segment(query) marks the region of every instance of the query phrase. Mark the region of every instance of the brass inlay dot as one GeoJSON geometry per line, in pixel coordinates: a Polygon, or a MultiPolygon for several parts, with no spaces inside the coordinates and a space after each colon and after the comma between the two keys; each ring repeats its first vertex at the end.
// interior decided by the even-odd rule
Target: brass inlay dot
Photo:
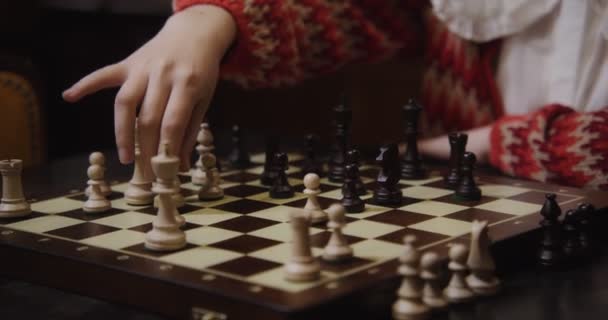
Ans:
{"type": "Polygon", "coordinates": [[[89,247],[87,246],[79,246],[81,247],[77,247],[76,250],[79,251],[85,251],[89,249],[89,247]]]}
{"type": "Polygon", "coordinates": [[[328,289],[335,289],[340,285],[336,282],[331,282],[327,284],[326,287],[328,289]]]}
{"type": "Polygon", "coordinates": [[[378,268],[375,268],[368,270],[368,273],[371,274],[375,274],[379,272],[379,269],[378,268]]]}
{"type": "Polygon", "coordinates": [[[518,220],[514,221],[515,226],[516,225],[521,224],[524,222],[520,220],[518,220]]]}
{"type": "Polygon", "coordinates": [[[160,265],[159,269],[163,271],[167,271],[173,269],[173,266],[172,265],[164,264],[162,265],[160,265]]]}
{"type": "Polygon", "coordinates": [[[81,191],[78,189],[72,189],[68,192],[71,194],[79,193],[81,191]]]}
{"type": "Polygon", "coordinates": [[[260,292],[264,289],[260,286],[254,285],[256,286],[252,286],[248,289],[252,292],[256,292],[254,293],[260,292]]]}
{"type": "Polygon", "coordinates": [[[116,259],[120,261],[124,261],[130,259],[130,257],[126,255],[120,255],[119,257],[118,255],[116,259]]]}
{"type": "Polygon", "coordinates": [[[201,279],[204,281],[212,281],[216,279],[216,276],[211,274],[206,274],[201,277],[201,279]]]}
{"type": "Polygon", "coordinates": [[[5,230],[4,232],[3,230],[1,234],[4,235],[10,235],[14,233],[14,231],[10,230],[5,230]]]}
{"type": "Polygon", "coordinates": [[[39,241],[37,242],[47,242],[52,240],[49,238],[42,238],[37,240],[39,241]]]}

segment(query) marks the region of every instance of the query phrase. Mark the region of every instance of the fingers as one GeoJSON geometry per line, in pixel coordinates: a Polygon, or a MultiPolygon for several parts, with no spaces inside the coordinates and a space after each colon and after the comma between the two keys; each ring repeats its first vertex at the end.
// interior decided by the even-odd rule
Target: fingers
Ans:
{"type": "MultiPolygon", "coordinates": [[[[149,77],[147,90],[139,113],[138,122],[139,139],[142,158],[145,159],[144,162],[148,163],[148,159],[155,155],[159,146],[160,128],[164,112],[170,92],[171,87],[169,82],[162,75],[154,74],[149,77]]],[[[150,166],[145,167],[149,169],[145,173],[146,177],[153,177],[150,166]]]]}
{"type": "Polygon", "coordinates": [[[449,148],[448,139],[445,135],[443,136],[421,140],[418,144],[419,153],[424,156],[442,160],[446,160],[449,159],[449,148]]]}
{"type": "Polygon", "coordinates": [[[107,88],[118,86],[124,82],[126,78],[126,68],[123,64],[119,63],[101,68],[86,76],[80,80],[67,90],[63,92],[63,97],[66,101],[71,102],[77,101],[83,97],[97,91],[107,88]]]}
{"type": "Polygon", "coordinates": [[[185,134],[184,141],[182,144],[181,149],[180,156],[181,160],[180,171],[187,171],[190,169],[191,159],[191,154],[194,147],[196,143],[196,138],[198,133],[200,129],[200,125],[203,120],[207,110],[209,101],[208,99],[204,99],[197,104],[193,110],[190,122],[185,134]]]}
{"type": "Polygon", "coordinates": [[[183,142],[186,129],[191,120],[195,102],[193,90],[177,83],[173,88],[168,101],[164,114],[161,126],[160,135],[160,142],[169,141],[171,146],[171,152],[174,154],[179,154],[183,142]]]}
{"type": "Polygon", "coordinates": [[[144,96],[146,90],[147,80],[147,76],[143,74],[134,74],[128,78],[119,91],[116,97],[114,106],[115,132],[116,143],[121,163],[126,164],[132,162],[134,157],[134,130],[135,126],[136,110],[144,96]]]}

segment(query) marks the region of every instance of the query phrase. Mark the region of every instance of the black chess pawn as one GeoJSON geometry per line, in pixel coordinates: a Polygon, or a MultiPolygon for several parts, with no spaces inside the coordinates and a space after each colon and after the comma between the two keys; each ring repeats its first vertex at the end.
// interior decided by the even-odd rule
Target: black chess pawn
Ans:
{"type": "Polygon", "coordinates": [[[561,209],[556,200],[556,194],[546,194],[544,203],[540,213],[543,218],[540,223],[543,235],[538,256],[538,261],[541,266],[546,267],[555,267],[562,261],[562,250],[561,246],[562,242],[561,227],[559,220],[559,216],[561,215],[561,209]]]}
{"type": "Polygon", "coordinates": [[[333,182],[342,182],[345,174],[346,154],[350,132],[350,128],[352,119],[352,113],[345,95],[342,97],[342,103],[337,106],[334,110],[335,116],[335,143],[332,148],[329,162],[328,179],[333,182]]]}
{"type": "Polygon", "coordinates": [[[563,242],[564,259],[574,262],[580,254],[580,248],[581,250],[580,241],[578,228],[579,218],[579,211],[577,210],[571,209],[566,211],[562,224],[564,243],[563,242]]]}
{"type": "Polygon", "coordinates": [[[418,123],[419,115],[422,109],[412,98],[403,107],[403,113],[405,125],[405,135],[406,149],[403,157],[401,161],[401,178],[412,180],[422,179],[426,177],[426,171],[423,169],[417,146],[418,132],[418,123]]]}
{"type": "Polygon", "coordinates": [[[399,156],[397,146],[394,144],[390,144],[380,149],[380,153],[376,159],[381,168],[376,181],[376,189],[374,190],[373,199],[376,204],[383,205],[400,205],[402,202],[402,193],[398,185],[400,178],[399,156]]]}
{"type": "Polygon", "coordinates": [[[455,190],[455,198],[459,200],[466,201],[479,201],[481,198],[481,190],[477,186],[474,176],[473,171],[475,167],[476,157],[474,153],[466,151],[462,159],[461,173],[461,177],[459,182],[455,190]]]}
{"type": "Polygon", "coordinates": [[[275,136],[270,136],[266,138],[265,161],[262,173],[260,179],[261,184],[267,186],[272,186],[278,175],[273,164],[275,155],[279,150],[279,138],[275,136]]]}
{"type": "Polygon", "coordinates": [[[232,126],[232,150],[229,155],[228,158],[233,168],[242,169],[249,167],[251,164],[250,158],[245,146],[242,136],[241,128],[237,125],[232,126]]]}
{"type": "Polygon", "coordinates": [[[277,176],[269,192],[271,198],[280,199],[290,198],[294,196],[294,192],[292,187],[289,183],[287,178],[286,171],[288,168],[288,159],[287,154],[283,153],[277,153],[274,158],[273,165],[274,163],[274,171],[277,172],[277,176]]]}
{"type": "Polygon", "coordinates": [[[462,159],[466,150],[466,146],[468,138],[468,135],[464,133],[450,133],[448,137],[450,146],[449,170],[447,174],[444,178],[445,185],[451,188],[455,188],[457,187],[461,177],[461,173],[462,159]]]}
{"type": "Polygon", "coordinates": [[[595,207],[588,203],[582,203],[577,207],[577,211],[579,216],[578,222],[579,240],[580,250],[582,256],[589,256],[592,251],[593,243],[592,239],[591,226],[591,220],[595,211],[595,207]]]}
{"type": "Polygon", "coordinates": [[[343,197],[341,202],[345,209],[349,213],[359,213],[364,211],[365,205],[364,201],[360,198],[357,189],[357,181],[359,177],[358,167],[355,164],[351,163],[346,165],[346,170],[344,182],[342,188],[342,193],[343,197]]]}
{"type": "Polygon", "coordinates": [[[319,137],[313,134],[310,134],[305,136],[305,145],[304,147],[305,157],[304,161],[302,165],[302,170],[305,174],[308,173],[314,173],[320,176],[322,176],[323,171],[320,163],[317,158],[317,152],[316,148],[319,137]]]}
{"type": "Polygon", "coordinates": [[[352,178],[355,179],[356,192],[360,196],[367,194],[367,191],[365,186],[363,183],[359,174],[359,170],[358,169],[360,165],[360,154],[358,150],[356,149],[352,149],[348,151],[346,156],[347,160],[347,165],[351,164],[357,167],[356,174],[356,176],[352,178]]]}

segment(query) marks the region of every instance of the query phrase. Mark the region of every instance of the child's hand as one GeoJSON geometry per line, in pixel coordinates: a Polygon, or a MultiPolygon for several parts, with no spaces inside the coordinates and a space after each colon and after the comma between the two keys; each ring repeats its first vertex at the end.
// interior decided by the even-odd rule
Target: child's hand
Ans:
{"type": "MultiPolygon", "coordinates": [[[[466,150],[474,153],[477,157],[477,163],[482,164],[487,163],[489,154],[490,142],[490,135],[491,125],[481,127],[469,130],[464,133],[468,133],[468,140],[466,150]]],[[[449,159],[450,153],[450,148],[447,135],[423,140],[418,143],[419,152],[421,155],[443,160],[449,159]]]]}
{"type": "Polygon", "coordinates": [[[115,135],[121,163],[130,163],[134,156],[134,129],[137,109],[140,105],[138,126],[143,159],[148,159],[157,152],[159,141],[167,140],[171,142],[173,152],[181,156],[183,170],[189,167],[189,157],[196,140],[196,135],[214,91],[218,77],[220,61],[235,37],[236,25],[230,14],[220,8],[206,5],[198,5],[177,13],[168,19],[165,25],[157,35],[123,61],[102,68],[86,76],[63,93],[64,100],[75,102],[87,95],[105,88],[121,86],[115,101],[115,135]]]}

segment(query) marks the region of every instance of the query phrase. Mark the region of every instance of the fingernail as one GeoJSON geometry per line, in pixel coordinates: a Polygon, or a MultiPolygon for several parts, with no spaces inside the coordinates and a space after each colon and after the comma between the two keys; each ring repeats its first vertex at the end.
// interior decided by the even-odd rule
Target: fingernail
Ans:
{"type": "Polygon", "coordinates": [[[121,148],[118,150],[119,154],[119,159],[122,164],[128,164],[131,162],[130,155],[130,154],[127,149],[123,148],[121,148]]]}

